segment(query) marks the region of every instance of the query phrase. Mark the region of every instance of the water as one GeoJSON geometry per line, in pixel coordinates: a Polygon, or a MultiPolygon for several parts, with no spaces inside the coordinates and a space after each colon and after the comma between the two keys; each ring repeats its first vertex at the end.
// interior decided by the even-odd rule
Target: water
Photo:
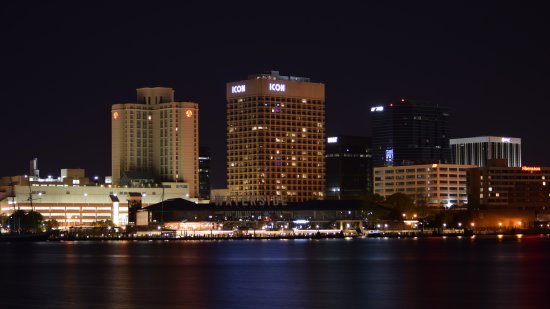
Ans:
{"type": "Polygon", "coordinates": [[[550,270],[550,238],[537,236],[511,237],[458,238],[382,239],[278,240],[171,241],[56,242],[19,244],[0,243],[1,282],[0,308],[361,308],[407,308],[426,307],[431,308],[524,308],[547,307],[546,303],[550,270]]]}

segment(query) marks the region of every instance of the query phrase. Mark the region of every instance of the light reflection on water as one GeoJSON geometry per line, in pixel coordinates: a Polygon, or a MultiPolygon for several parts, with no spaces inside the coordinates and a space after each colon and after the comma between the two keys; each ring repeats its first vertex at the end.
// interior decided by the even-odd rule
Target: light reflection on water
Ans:
{"type": "Polygon", "coordinates": [[[546,283],[550,268],[550,237],[522,236],[489,237],[407,238],[399,239],[377,238],[370,239],[203,241],[139,242],[135,241],[86,242],[59,242],[28,244],[0,244],[2,308],[48,307],[54,308],[100,307],[154,308],[289,308],[353,308],[360,307],[407,308],[420,306],[443,307],[545,307],[546,283]]]}

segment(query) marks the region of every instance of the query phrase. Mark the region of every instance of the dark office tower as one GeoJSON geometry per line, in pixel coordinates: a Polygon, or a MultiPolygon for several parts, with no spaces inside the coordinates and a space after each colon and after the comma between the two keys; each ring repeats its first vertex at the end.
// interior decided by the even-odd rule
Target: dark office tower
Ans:
{"type": "Polygon", "coordinates": [[[210,151],[208,147],[199,147],[199,197],[206,199],[210,199],[210,192],[211,188],[210,183],[210,163],[211,159],[210,155],[210,151]]]}
{"type": "Polygon", "coordinates": [[[425,102],[401,99],[396,103],[391,103],[384,106],[377,106],[371,107],[372,140],[373,152],[373,163],[374,167],[437,163],[450,163],[450,150],[448,132],[448,108],[425,102]]]}
{"type": "Polygon", "coordinates": [[[326,163],[326,193],[327,199],[357,199],[362,197],[368,192],[372,192],[373,188],[373,177],[371,140],[369,137],[351,136],[336,136],[327,138],[325,165],[326,163]]]}

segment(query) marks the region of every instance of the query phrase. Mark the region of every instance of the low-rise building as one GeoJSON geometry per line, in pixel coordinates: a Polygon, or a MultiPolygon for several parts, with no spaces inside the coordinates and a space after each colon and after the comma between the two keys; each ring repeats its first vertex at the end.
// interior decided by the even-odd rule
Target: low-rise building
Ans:
{"type": "Polygon", "coordinates": [[[406,194],[412,197],[417,205],[433,207],[440,207],[463,206],[468,203],[466,182],[467,169],[474,167],[470,165],[440,164],[427,164],[425,165],[395,166],[381,167],[374,168],[374,193],[381,195],[385,198],[393,194],[398,193],[406,194]]]}
{"type": "Polygon", "coordinates": [[[489,160],[486,167],[473,168],[468,170],[468,199],[470,202],[470,206],[484,208],[500,208],[545,209],[550,208],[550,167],[531,166],[513,167],[508,167],[505,160],[489,160]]]}
{"type": "MultiPolygon", "coordinates": [[[[0,189],[3,193],[0,197],[0,214],[10,215],[14,210],[34,210],[42,214],[45,220],[55,219],[63,227],[89,225],[96,221],[111,220],[117,225],[129,225],[129,205],[136,205],[140,208],[155,204],[165,200],[177,198],[189,198],[189,188],[187,183],[175,183],[169,182],[139,187],[117,186],[96,183],[92,185],[68,184],[60,178],[39,179],[28,176],[16,176],[0,178],[0,189]]],[[[83,183],[88,183],[87,178],[83,183]]]]}

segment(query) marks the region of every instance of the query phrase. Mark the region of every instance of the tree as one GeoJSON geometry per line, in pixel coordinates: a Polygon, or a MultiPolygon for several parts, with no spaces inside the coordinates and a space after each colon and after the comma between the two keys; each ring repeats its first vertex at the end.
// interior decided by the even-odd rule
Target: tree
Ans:
{"type": "Polygon", "coordinates": [[[369,193],[361,197],[361,208],[362,216],[368,226],[374,226],[375,222],[380,219],[387,216],[390,212],[384,205],[384,199],[381,195],[369,193]]]}
{"type": "Polygon", "coordinates": [[[413,199],[409,196],[403,193],[398,192],[391,195],[391,196],[387,197],[385,202],[386,206],[390,207],[394,209],[399,209],[405,211],[406,211],[410,210],[414,208],[414,203],[413,199]]]}
{"type": "Polygon", "coordinates": [[[8,222],[9,216],[6,214],[1,214],[0,217],[0,224],[2,227],[6,227],[9,223],[8,222]]]}
{"type": "Polygon", "coordinates": [[[111,221],[113,220],[106,219],[108,220],[102,220],[93,222],[92,225],[92,226],[97,227],[115,227],[115,224],[111,221]]]}
{"type": "Polygon", "coordinates": [[[367,194],[361,198],[362,204],[362,208],[365,209],[369,209],[382,205],[385,199],[381,196],[382,195],[369,193],[367,194]]]}
{"type": "Polygon", "coordinates": [[[35,211],[31,211],[27,212],[23,210],[17,210],[8,217],[8,223],[13,231],[30,232],[36,232],[41,226],[43,221],[43,217],[40,213],[35,211]]]}
{"type": "Polygon", "coordinates": [[[413,199],[409,196],[403,193],[398,192],[391,195],[387,197],[384,203],[386,207],[390,208],[392,211],[390,215],[390,219],[401,219],[403,213],[414,211],[414,203],[413,199]]]}
{"type": "Polygon", "coordinates": [[[59,227],[59,223],[57,220],[53,219],[49,220],[47,220],[43,222],[43,231],[49,231],[53,229],[57,229],[59,227]]]}

